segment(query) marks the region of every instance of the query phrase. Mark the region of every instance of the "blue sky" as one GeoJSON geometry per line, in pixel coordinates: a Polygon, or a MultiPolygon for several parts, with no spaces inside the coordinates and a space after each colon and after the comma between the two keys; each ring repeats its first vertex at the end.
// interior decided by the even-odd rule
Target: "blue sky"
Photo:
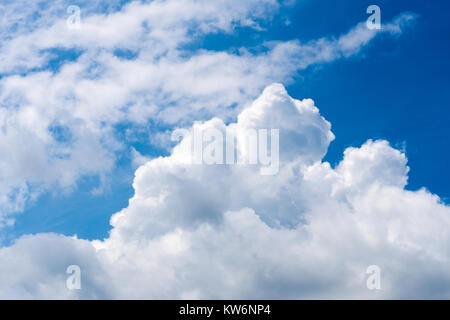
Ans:
{"type": "MultiPolygon", "coordinates": [[[[450,135],[449,116],[450,93],[449,86],[449,45],[450,27],[446,17],[450,4],[444,1],[428,2],[418,1],[378,1],[382,14],[382,21],[388,21],[401,12],[408,11],[416,13],[419,17],[412,27],[400,37],[376,39],[356,57],[310,67],[295,77],[287,86],[287,90],[295,98],[313,98],[326,119],[332,123],[332,129],[337,138],[331,144],[325,159],[335,166],[342,159],[343,152],[347,146],[358,146],[368,139],[386,139],[399,149],[405,148],[410,168],[408,189],[415,190],[424,187],[437,194],[446,202],[450,195],[448,163],[449,151],[447,139],[450,135]]],[[[55,232],[90,239],[105,238],[110,228],[109,221],[111,214],[125,207],[133,193],[131,184],[134,172],[130,159],[123,155],[112,175],[108,176],[108,186],[101,195],[92,195],[91,191],[99,183],[96,177],[81,179],[74,190],[68,193],[47,193],[27,205],[25,214],[17,216],[15,226],[7,231],[10,240],[24,234],[44,232],[55,232]]],[[[329,35],[337,36],[368,17],[365,10],[371,1],[340,1],[324,0],[319,3],[314,1],[304,1],[283,9],[273,16],[273,20],[264,23],[265,30],[259,31],[240,27],[231,34],[217,34],[200,37],[191,47],[212,50],[236,50],[241,47],[249,47],[259,51],[258,46],[265,41],[274,41],[298,39],[305,42],[329,35]]],[[[150,145],[145,136],[132,145],[144,155],[153,157],[167,152],[150,145]]],[[[76,59],[78,55],[70,52],[57,55],[59,60],[53,60],[49,67],[54,70],[65,61],[76,59]]]]}

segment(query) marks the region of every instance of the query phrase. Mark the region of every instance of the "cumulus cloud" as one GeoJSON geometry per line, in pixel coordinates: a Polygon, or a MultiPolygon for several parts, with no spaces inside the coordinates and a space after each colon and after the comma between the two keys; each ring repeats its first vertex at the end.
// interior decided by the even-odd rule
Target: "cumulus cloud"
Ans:
{"type": "Polygon", "coordinates": [[[368,141],[359,148],[347,148],[341,162],[334,168],[321,160],[334,137],[330,126],[310,99],[297,100],[290,97],[282,85],[274,84],[266,87],[261,96],[239,114],[237,121],[227,125],[217,117],[194,125],[200,128],[208,128],[241,130],[247,128],[278,127],[280,131],[280,169],[277,175],[261,176],[256,165],[194,165],[185,163],[187,136],[176,146],[169,156],[149,160],[136,171],[133,185],[135,192],[126,208],[112,216],[111,223],[113,228],[107,239],[89,242],[84,240],[48,234],[23,237],[9,247],[0,249],[0,277],[1,297],[40,298],[345,298],[450,298],[449,243],[450,209],[436,196],[423,189],[416,191],[405,190],[408,169],[405,155],[382,140],[368,141]],[[72,264],[80,265],[82,272],[82,290],[70,291],[65,288],[65,268],[72,264]],[[370,265],[378,265],[382,271],[381,290],[374,292],[366,288],[366,268],[370,265]]]}
{"type": "Polygon", "coordinates": [[[78,3],[82,11],[80,29],[72,30],[66,26],[68,1],[60,1],[51,6],[42,1],[10,1],[2,7],[0,59],[0,149],[9,151],[0,158],[0,225],[12,224],[11,213],[22,210],[27,201],[48,190],[72,189],[81,176],[108,176],[115,166],[118,154],[132,150],[130,142],[120,137],[119,127],[137,130],[151,121],[170,127],[190,124],[195,120],[203,120],[216,116],[227,121],[234,119],[241,110],[255,99],[264,87],[273,82],[288,82],[300,71],[311,65],[329,62],[356,54],[376,36],[382,34],[398,35],[414,16],[405,12],[388,24],[380,31],[367,29],[360,24],[338,38],[328,37],[305,43],[296,40],[261,44],[265,50],[251,52],[246,48],[238,48],[234,51],[217,51],[191,48],[196,41],[207,35],[232,32],[237,28],[247,27],[257,30],[284,4],[275,0],[253,1],[195,1],[191,0],[151,1],[82,1],[78,3]]]}

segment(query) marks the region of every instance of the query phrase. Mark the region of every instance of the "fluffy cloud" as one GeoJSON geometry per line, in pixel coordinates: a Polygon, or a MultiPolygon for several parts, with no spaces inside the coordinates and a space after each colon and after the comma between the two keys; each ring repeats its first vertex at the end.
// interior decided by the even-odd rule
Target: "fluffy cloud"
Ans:
{"type": "Polygon", "coordinates": [[[195,120],[203,120],[215,116],[228,121],[232,119],[261,92],[264,87],[273,82],[287,82],[299,71],[313,64],[324,63],[356,54],[378,34],[399,35],[414,15],[404,13],[386,25],[381,31],[369,30],[362,23],[337,38],[324,38],[306,43],[297,40],[261,44],[265,49],[259,52],[250,52],[245,47],[234,51],[194,50],[196,41],[209,34],[229,33],[238,28],[246,27],[258,30],[282,4],[274,0],[254,1],[196,1],[190,0],[122,2],[82,1],[78,3],[82,11],[80,29],[72,30],[66,26],[68,1],[61,1],[52,7],[42,1],[22,1],[9,2],[2,8],[0,58],[0,148],[8,151],[0,160],[0,226],[13,223],[11,213],[21,211],[27,202],[48,190],[72,189],[81,176],[107,176],[115,166],[118,155],[132,150],[130,141],[122,138],[118,127],[134,131],[151,122],[161,123],[165,126],[189,125],[195,120]]]}
{"type": "Polygon", "coordinates": [[[134,183],[135,194],[127,207],[111,218],[113,229],[107,239],[92,242],[50,234],[23,237],[9,247],[0,249],[0,277],[1,297],[46,298],[450,298],[449,243],[450,209],[436,196],[423,189],[416,191],[405,190],[408,169],[406,156],[383,141],[368,141],[359,148],[350,148],[345,151],[343,160],[334,169],[322,159],[333,136],[329,124],[319,113],[312,100],[295,100],[290,97],[282,85],[275,84],[266,88],[260,97],[239,114],[237,122],[226,125],[218,118],[195,124],[198,128],[234,129],[276,127],[280,129],[280,169],[277,175],[261,176],[256,165],[192,165],[186,163],[183,145],[189,137],[180,142],[169,156],[150,160],[136,171],[134,183]],[[65,268],[72,264],[80,265],[82,272],[82,290],[70,291],[65,288],[65,268]],[[366,288],[366,267],[377,264],[381,269],[381,290],[374,292],[366,288]]]}

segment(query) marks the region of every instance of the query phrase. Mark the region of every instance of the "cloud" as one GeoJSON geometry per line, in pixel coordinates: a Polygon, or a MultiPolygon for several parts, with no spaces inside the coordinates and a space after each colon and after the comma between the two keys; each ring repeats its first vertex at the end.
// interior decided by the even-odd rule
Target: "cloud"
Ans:
{"type": "Polygon", "coordinates": [[[253,1],[163,1],[123,2],[82,1],[78,4],[82,10],[81,29],[69,30],[66,25],[68,1],[61,1],[53,7],[42,1],[35,2],[22,0],[9,3],[3,7],[0,58],[0,149],[9,151],[0,158],[0,216],[12,223],[11,214],[22,210],[28,201],[49,190],[72,190],[81,177],[109,175],[116,166],[118,155],[133,149],[130,141],[123,139],[119,128],[127,127],[129,131],[138,130],[150,122],[159,123],[167,127],[190,125],[194,120],[204,120],[215,116],[230,121],[268,85],[274,82],[289,82],[300,71],[311,65],[329,62],[356,54],[378,34],[399,35],[414,15],[403,13],[380,31],[369,30],[361,24],[337,38],[324,38],[305,43],[296,40],[261,44],[264,50],[251,52],[244,48],[233,51],[221,51],[194,49],[189,47],[204,36],[219,33],[231,33],[237,28],[247,27],[257,30],[283,5],[275,0],[253,1]]]}
{"type": "Polygon", "coordinates": [[[0,249],[0,267],[0,283],[2,297],[37,298],[251,298],[450,298],[450,264],[448,252],[450,217],[450,208],[436,196],[423,189],[416,191],[405,190],[408,169],[405,155],[382,140],[368,141],[359,148],[347,148],[342,161],[334,168],[321,160],[334,137],[330,126],[310,99],[297,100],[290,97],[282,85],[274,84],[266,87],[261,96],[239,114],[237,121],[226,125],[218,118],[195,124],[201,128],[234,129],[270,127],[278,126],[280,130],[280,169],[277,175],[261,176],[256,165],[186,165],[183,145],[189,137],[179,143],[168,156],[150,160],[136,171],[133,185],[135,192],[127,207],[111,217],[113,228],[106,240],[89,241],[49,234],[22,237],[9,247],[0,249]],[[80,265],[82,272],[82,291],[65,290],[65,268],[72,264],[80,265]],[[381,290],[376,292],[366,289],[366,267],[377,264],[381,270],[381,290]]]}
{"type": "MultiPolygon", "coordinates": [[[[233,32],[237,28],[252,28],[259,31],[283,3],[274,0],[254,1],[108,1],[77,1],[82,10],[82,24],[79,30],[69,30],[66,25],[68,1],[60,1],[50,6],[44,1],[9,1],[0,10],[0,150],[6,150],[0,158],[0,227],[13,225],[15,213],[22,211],[26,205],[48,190],[71,190],[82,176],[112,174],[119,153],[130,152],[133,165],[138,166],[133,185],[135,192],[127,207],[111,216],[112,231],[107,239],[92,241],[52,234],[29,235],[16,240],[12,246],[0,248],[0,298],[85,298],[449,298],[450,280],[448,250],[449,208],[426,190],[406,191],[408,169],[406,156],[382,140],[368,141],[359,148],[348,148],[341,163],[334,168],[322,160],[334,138],[331,128],[311,99],[293,100],[279,82],[288,83],[301,71],[311,66],[357,55],[378,35],[398,36],[415,19],[415,14],[403,13],[379,30],[368,30],[362,22],[341,36],[323,38],[304,43],[299,40],[261,43],[261,50],[252,51],[242,47],[230,52],[191,48],[204,35],[233,32]],[[191,165],[186,163],[188,136],[174,147],[169,156],[150,159],[136,151],[128,138],[137,138],[149,122],[161,123],[166,130],[151,137],[167,146],[167,128],[194,126],[201,130],[213,129],[241,134],[249,129],[280,128],[280,165],[277,175],[263,176],[255,165],[191,165]],[[375,264],[381,267],[382,273],[382,291],[375,293],[365,287],[366,267],[375,264]],[[82,291],[71,291],[66,288],[66,267],[75,264],[82,269],[82,291]],[[116,127],[126,127],[125,136],[116,127]]],[[[238,146],[236,152],[241,156],[251,152],[246,146],[238,146]]]]}

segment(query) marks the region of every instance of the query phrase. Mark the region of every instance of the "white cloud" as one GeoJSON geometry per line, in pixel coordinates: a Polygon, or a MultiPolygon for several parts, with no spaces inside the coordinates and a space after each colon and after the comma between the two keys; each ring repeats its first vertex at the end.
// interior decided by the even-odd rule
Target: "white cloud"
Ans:
{"type": "Polygon", "coordinates": [[[246,26],[258,29],[258,24],[268,20],[280,5],[276,0],[252,1],[173,1],[133,2],[121,6],[118,1],[108,3],[106,14],[102,1],[86,1],[78,3],[82,10],[82,26],[80,30],[69,30],[66,25],[68,1],[62,1],[52,7],[41,2],[25,1],[12,2],[2,8],[5,14],[0,22],[2,28],[0,52],[0,69],[4,76],[0,80],[0,148],[9,152],[0,158],[0,179],[4,182],[0,190],[0,216],[5,217],[12,212],[21,210],[28,198],[46,190],[73,188],[80,177],[88,175],[108,175],[115,166],[117,153],[132,150],[117,134],[116,125],[123,124],[138,128],[150,120],[170,126],[187,125],[194,120],[217,116],[227,121],[232,119],[261,92],[264,87],[273,82],[288,82],[299,71],[313,64],[323,63],[355,54],[379,33],[398,34],[413,16],[403,13],[380,32],[364,29],[362,23],[338,38],[325,38],[303,44],[296,40],[285,42],[268,43],[266,52],[252,53],[241,47],[238,53],[188,49],[184,46],[207,34],[216,33],[231,33],[235,28],[246,26]],[[48,64],[53,59],[64,59],[71,55],[75,55],[55,70],[49,69],[48,64]],[[117,50],[128,50],[132,52],[133,59],[117,56],[117,50]]]}
{"type": "MultiPolygon", "coordinates": [[[[450,298],[450,264],[448,252],[450,217],[450,208],[442,203],[438,197],[423,189],[416,191],[405,190],[408,170],[405,155],[394,149],[385,140],[369,141],[360,147],[347,149],[340,164],[334,169],[322,159],[333,136],[328,122],[321,117],[312,99],[296,100],[289,97],[281,84],[268,86],[254,103],[240,113],[237,122],[228,125],[238,130],[247,127],[280,126],[280,172],[274,176],[261,176],[254,166],[206,166],[186,165],[183,160],[182,141],[169,156],[150,160],[136,171],[134,183],[135,194],[127,207],[111,218],[113,229],[107,239],[93,242],[53,235],[40,235],[21,238],[12,246],[0,249],[0,266],[1,297],[44,298],[348,298],[450,298]],[[80,265],[82,272],[82,291],[65,290],[65,268],[72,264],[80,265]],[[366,288],[366,267],[376,264],[381,268],[381,291],[376,293],[366,288]]],[[[196,125],[224,129],[224,123],[217,118],[196,125]]]]}
{"type": "MultiPolygon", "coordinates": [[[[359,148],[348,148],[336,169],[322,161],[334,136],[329,123],[322,117],[311,99],[297,100],[290,98],[281,84],[271,85],[253,102],[264,88],[272,82],[288,82],[300,71],[310,66],[356,55],[379,34],[399,35],[415,15],[405,13],[383,26],[382,31],[368,30],[362,22],[343,35],[303,43],[298,40],[265,43],[265,52],[252,52],[239,47],[239,53],[185,48],[206,34],[231,33],[235,28],[250,27],[259,30],[281,4],[276,1],[185,0],[138,2],[121,5],[119,1],[77,1],[82,10],[81,30],[68,30],[66,24],[68,1],[60,1],[50,7],[42,1],[12,1],[0,7],[0,150],[6,150],[0,158],[0,227],[13,224],[13,213],[23,210],[25,204],[46,190],[72,189],[79,178],[88,175],[106,176],[114,168],[117,154],[130,151],[134,164],[139,165],[133,185],[135,193],[127,208],[113,215],[111,235],[103,241],[90,241],[49,234],[22,237],[9,247],[0,248],[0,298],[383,298],[450,298],[449,243],[450,209],[426,190],[406,191],[408,169],[405,155],[391,147],[387,141],[368,141],[359,148]],[[276,176],[261,176],[257,166],[203,166],[186,164],[182,141],[168,157],[146,158],[118,137],[115,126],[126,123],[129,138],[150,120],[170,127],[191,125],[193,120],[211,119],[195,125],[204,128],[230,129],[240,132],[249,128],[280,128],[280,170],[276,176]],[[382,290],[376,294],[365,287],[365,269],[374,263],[382,269],[382,290]],[[65,286],[67,265],[78,264],[82,271],[82,291],[69,291],[65,286]],[[48,68],[49,61],[75,55],[56,69],[48,68]],[[116,51],[125,50],[132,58],[123,57],[116,51]]],[[[166,133],[151,138],[166,144],[166,133]]],[[[249,152],[241,147],[239,153],[249,152]]]]}

